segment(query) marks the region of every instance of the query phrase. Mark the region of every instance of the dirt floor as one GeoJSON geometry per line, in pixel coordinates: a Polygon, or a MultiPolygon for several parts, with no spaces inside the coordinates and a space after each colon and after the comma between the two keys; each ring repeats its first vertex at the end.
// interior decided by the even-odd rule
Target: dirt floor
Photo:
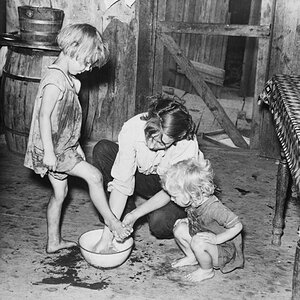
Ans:
{"type": "MultiPolygon", "coordinates": [[[[170,264],[172,260],[182,256],[174,240],[158,240],[150,234],[147,223],[142,224],[134,234],[135,246],[128,260],[118,268],[106,270],[93,268],[82,257],[78,248],[62,251],[58,254],[50,255],[45,253],[46,231],[46,221],[45,216],[47,204],[51,191],[48,181],[41,179],[23,166],[23,158],[9,152],[1,135],[0,150],[0,221],[1,227],[0,260],[0,299],[6,300],[13,299],[86,299],[164,299],[228,299],[232,300],[249,299],[290,299],[294,258],[300,212],[299,203],[295,198],[291,198],[286,213],[286,225],[281,248],[270,245],[275,198],[276,161],[259,157],[256,152],[207,145],[201,146],[205,156],[211,160],[217,175],[217,181],[222,190],[221,197],[222,201],[239,215],[244,225],[244,240],[245,268],[225,275],[217,271],[214,278],[197,284],[192,284],[184,280],[184,275],[196,267],[187,267],[180,269],[172,269],[170,264]]],[[[70,181],[70,193],[63,216],[62,229],[64,237],[77,241],[79,236],[86,231],[97,228],[101,225],[87,194],[87,186],[73,177],[70,181]]],[[[86,144],[86,150],[89,154],[93,143],[86,144]]]]}

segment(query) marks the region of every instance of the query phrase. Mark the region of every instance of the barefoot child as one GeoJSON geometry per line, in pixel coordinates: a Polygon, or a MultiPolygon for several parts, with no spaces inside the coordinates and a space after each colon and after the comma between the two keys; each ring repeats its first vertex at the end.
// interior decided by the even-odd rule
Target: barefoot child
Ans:
{"type": "Polygon", "coordinates": [[[60,221],[63,202],[68,192],[68,183],[66,178],[70,175],[80,177],[87,182],[91,199],[97,209],[103,216],[106,224],[116,237],[123,238],[130,234],[130,230],[123,227],[121,223],[113,214],[108,206],[102,182],[102,176],[98,169],[86,162],[84,153],[79,143],[82,118],[82,110],[78,98],[81,82],[74,76],[90,69],[95,64],[102,66],[105,62],[108,52],[100,34],[95,27],[88,24],[73,24],[62,29],[57,38],[59,47],[61,51],[56,61],[47,70],[41,81],[35,102],[24,165],[43,177],[47,175],[54,191],[47,206],[47,243],[46,252],[52,253],[64,248],[75,246],[75,242],[65,240],[61,237],[60,228],[60,221]]]}
{"type": "Polygon", "coordinates": [[[185,256],[172,264],[173,268],[191,265],[200,265],[197,270],[186,276],[189,281],[201,281],[214,277],[214,269],[219,269],[224,273],[230,272],[237,268],[242,267],[244,262],[242,248],[242,242],[241,235],[242,225],[237,216],[220,202],[214,194],[213,172],[209,160],[198,161],[190,159],[178,163],[172,166],[162,178],[162,182],[165,189],[171,196],[171,200],[182,207],[186,207],[187,214],[187,218],[177,220],[174,226],[174,235],[175,239],[185,256]]]}

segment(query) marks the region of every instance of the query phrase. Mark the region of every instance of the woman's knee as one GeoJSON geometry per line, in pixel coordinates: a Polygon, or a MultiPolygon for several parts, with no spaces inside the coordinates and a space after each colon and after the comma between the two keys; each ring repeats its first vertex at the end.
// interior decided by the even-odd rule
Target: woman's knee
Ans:
{"type": "Polygon", "coordinates": [[[99,153],[106,152],[108,148],[108,145],[111,141],[104,139],[102,140],[101,140],[95,144],[94,148],[93,149],[93,154],[99,155],[97,154],[99,153]]]}
{"type": "Polygon", "coordinates": [[[155,210],[157,211],[152,212],[148,215],[148,219],[149,227],[151,232],[156,238],[163,239],[173,238],[173,230],[174,222],[167,219],[164,213],[160,212],[160,210],[155,210]]]}
{"type": "Polygon", "coordinates": [[[173,228],[176,221],[176,220],[181,219],[186,217],[186,214],[184,210],[180,208],[172,202],[170,202],[163,207],[152,212],[148,215],[149,226],[152,234],[158,238],[173,238],[173,228]]]}
{"type": "Polygon", "coordinates": [[[104,139],[102,140],[101,140],[94,146],[92,154],[93,163],[97,165],[99,163],[107,156],[111,154],[112,150],[112,147],[114,147],[114,142],[104,139]]]}

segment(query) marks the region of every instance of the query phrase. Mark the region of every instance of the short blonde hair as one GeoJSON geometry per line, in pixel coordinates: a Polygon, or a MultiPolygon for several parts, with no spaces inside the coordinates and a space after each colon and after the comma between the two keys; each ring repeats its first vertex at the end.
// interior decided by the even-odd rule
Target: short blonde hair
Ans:
{"type": "Polygon", "coordinates": [[[59,47],[64,54],[76,59],[76,60],[81,61],[85,64],[89,64],[93,65],[97,63],[97,66],[100,67],[106,63],[108,59],[109,53],[107,46],[102,37],[99,31],[93,26],[89,24],[83,23],[81,24],[71,24],[64,27],[60,32],[57,37],[57,42],[59,47]]]}
{"type": "Polygon", "coordinates": [[[210,161],[206,159],[199,161],[193,159],[189,159],[177,163],[172,166],[162,177],[162,185],[164,189],[172,194],[172,192],[181,192],[190,198],[195,206],[197,206],[202,203],[198,203],[201,198],[202,200],[202,195],[206,196],[213,195],[215,186],[213,180],[214,176],[210,161]]]}

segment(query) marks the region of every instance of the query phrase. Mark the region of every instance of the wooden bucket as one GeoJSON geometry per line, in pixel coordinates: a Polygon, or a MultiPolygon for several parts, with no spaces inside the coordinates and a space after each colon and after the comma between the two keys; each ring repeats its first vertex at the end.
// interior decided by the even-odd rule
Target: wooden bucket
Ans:
{"type": "Polygon", "coordinates": [[[52,45],[56,43],[56,38],[62,26],[63,21],[64,17],[64,11],[59,9],[52,8],[52,4],[50,0],[50,7],[36,7],[27,5],[18,7],[19,22],[21,39],[29,43],[38,44],[48,45],[52,45]]]}
{"type": "Polygon", "coordinates": [[[45,51],[15,47],[9,47],[6,63],[3,70],[1,89],[1,95],[3,103],[4,121],[4,127],[6,142],[9,149],[11,151],[18,154],[24,154],[26,150],[32,115],[33,107],[40,80],[47,66],[50,66],[60,53],[56,51],[45,51]]]}

